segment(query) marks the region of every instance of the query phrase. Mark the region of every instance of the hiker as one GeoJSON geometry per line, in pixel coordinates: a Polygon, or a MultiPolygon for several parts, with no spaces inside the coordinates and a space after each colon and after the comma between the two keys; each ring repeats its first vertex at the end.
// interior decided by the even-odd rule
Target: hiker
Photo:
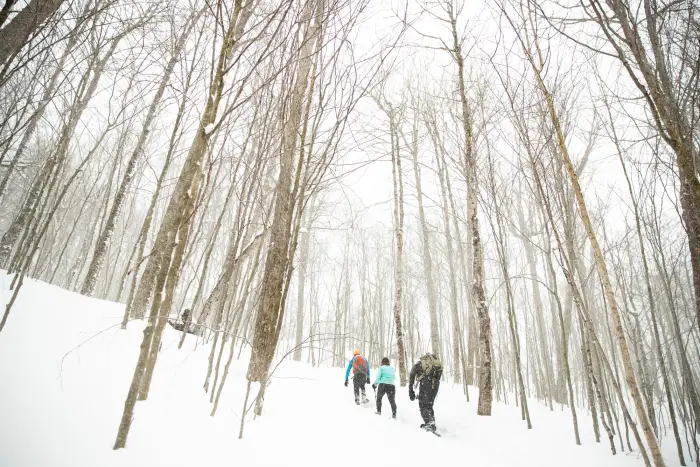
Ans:
{"type": "Polygon", "coordinates": [[[354,350],[353,357],[349,362],[346,372],[345,381],[345,387],[348,387],[349,375],[351,368],[353,372],[353,383],[355,400],[356,404],[360,404],[359,394],[362,393],[362,403],[366,403],[370,401],[366,398],[365,384],[369,382],[370,372],[369,365],[366,359],[360,355],[360,350],[354,350]]]}
{"type": "Polygon", "coordinates": [[[192,316],[191,315],[191,310],[187,307],[182,313],[180,318],[182,322],[185,327],[189,327],[191,320],[192,316]]]}
{"type": "Polygon", "coordinates": [[[386,394],[388,398],[392,411],[392,418],[396,419],[396,414],[397,410],[395,400],[396,389],[394,385],[395,373],[395,369],[390,366],[389,358],[386,357],[382,358],[378,376],[377,376],[373,385],[372,386],[374,390],[378,390],[376,397],[376,414],[381,416],[381,409],[383,396],[386,394]]]}
{"type": "Polygon", "coordinates": [[[410,372],[409,381],[409,397],[412,402],[416,397],[414,390],[414,385],[417,379],[419,386],[419,409],[424,422],[420,427],[429,431],[435,432],[436,428],[433,404],[439,389],[439,385],[443,370],[442,364],[435,354],[429,353],[422,357],[415,363],[410,372]]]}

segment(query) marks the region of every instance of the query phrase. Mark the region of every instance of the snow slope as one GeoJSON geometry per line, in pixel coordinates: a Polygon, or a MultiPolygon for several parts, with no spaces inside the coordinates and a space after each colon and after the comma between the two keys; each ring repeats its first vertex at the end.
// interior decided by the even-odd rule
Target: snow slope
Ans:
{"type": "MultiPolygon", "coordinates": [[[[583,446],[575,447],[568,411],[552,411],[532,400],[533,430],[527,430],[517,407],[495,404],[492,418],[476,417],[475,397],[467,404],[460,388],[443,384],[435,408],[438,426],[447,432],[441,439],[420,430],[417,402],[409,402],[405,388],[397,394],[398,420],[392,420],[386,398],[382,417],[374,415],[373,408],[355,406],[351,389],[343,386],[344,368],[315,369],[305,364],[284,361],[273,377],[262,418],[247,421],[243,440],[237,439],[245,387],[246,357],[234,362],[216,417],[210,417],[209,395],[202,390],[210,347],[200,345],[195,351],[191,335],[182,350],[177,349],[178,334],[168,327],[148,402],[139,402],[126,449],[114,452],[112,448],[142,335],[142,323],[132,323],[126,332],[118,329],[124,305],[91,299],[48,285],[27,280],[0,340],[0,467],[219,466],[400,466],[426,465],[447,466],[598,466],[633,467],[645,465],[635,452],[612,456],[605,444],[595,444],[585,411],[580,412],[583,446]]],[[[9,281],[0,270],[0,285],[7,300],[9,281]]],[[[665,451],[668,465],[677,465],[672,448],[665,451]]]]}

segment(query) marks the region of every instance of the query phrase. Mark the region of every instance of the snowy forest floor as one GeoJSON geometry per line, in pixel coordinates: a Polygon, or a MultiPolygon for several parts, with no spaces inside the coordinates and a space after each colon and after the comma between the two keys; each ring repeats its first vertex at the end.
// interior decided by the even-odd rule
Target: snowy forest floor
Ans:
{"type": "MultiPolygon", "coordinates": [[[[520,408],[495,402],[492,418],[476,416],[476,388],[470,388],[472,402],[466,403],[461,387],[443,383],[434,408],[442,439],[418,429],[421,422],[416,402],[410,402],[405,388],[397,388],[398,419],[394,421],[386,398],[381,417],[374,415],[374,408],[355,406],[351,387],[343,387],[344,368],[313,368],[305,363],[285,362],[276,370],[267,393],[263,416],[255,420],[248,414],[243,440],[237,439],[245,387],[246,354],[232,365],[217,415],[211,418],[209,396],[202,389],[210,346],[194,347],[196,339],[189,335],[183,349],[177,350],[178,333],[168,325],[148,401],[138,403],[126,450],[112,451],[113,445],[142,337],[143,322],[134,321],[125,332],[119,329],[124,305],[89,298],[27,279],[0,339],[0,467],[216,466],[417,466],[602,466],[644,466],[637,451],[612,456],[606,442],[595,443],[586,410],[579,411],[583,446],[575,446],[569,411],[557,406],[554,411],[531,399],[532,431],[520,419],[520,408]]],[[[663,439],[667,466],[678,465],[669,438],[663,439]]],[[[0,285],[5,303],[9,298],[9,279],[0,270],[0,285]]]]}

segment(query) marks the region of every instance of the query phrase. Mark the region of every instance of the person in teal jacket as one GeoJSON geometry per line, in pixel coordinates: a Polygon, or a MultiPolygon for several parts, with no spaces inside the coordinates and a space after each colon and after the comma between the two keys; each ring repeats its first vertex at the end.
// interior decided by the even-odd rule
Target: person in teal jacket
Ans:
{"type": "Polygon", "coordinates": [[[376,400],[376,414],[381,416],[381,409],[383,396],[386,394],[392,409],[392,418],[396,418],[397,409],[395,401],[395,397],[396,391],[394,383],[395,375],[395,369],[391,367],[388,357],[382,358],[380,369],[373,385],[372,384],[373,389],[378,389],[376,400]]]}

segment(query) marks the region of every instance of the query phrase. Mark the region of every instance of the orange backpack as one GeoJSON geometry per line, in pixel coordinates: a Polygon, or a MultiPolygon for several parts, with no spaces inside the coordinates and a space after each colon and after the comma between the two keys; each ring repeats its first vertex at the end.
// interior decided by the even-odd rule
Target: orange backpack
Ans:
{"type": "Polygon", "coordinates": [[[360,355],[356,355],[353,360],[353,373],[360,373],[366,375],[368,371],[367,367],[367,363],[365,359],[360,355]]]}

